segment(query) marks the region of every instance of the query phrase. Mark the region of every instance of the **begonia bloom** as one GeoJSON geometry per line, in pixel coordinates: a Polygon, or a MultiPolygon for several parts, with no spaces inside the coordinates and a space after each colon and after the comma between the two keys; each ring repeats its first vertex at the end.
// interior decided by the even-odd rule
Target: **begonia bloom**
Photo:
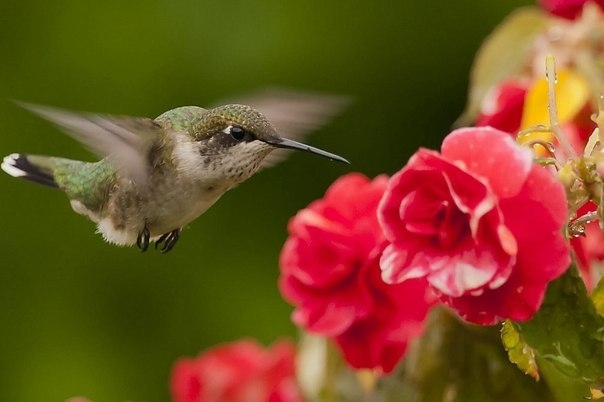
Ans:
{"type": "Polygon", "coordinates": [[[329,337],[338,345],[346,361],[355,368],[371,368],[383,372],[390,372],[403,355],[410,339],[421,333],[425,316],[434,299],[425,280],[420,279],[397,285],[390,285],[383,282],[380,274],[379,259],[386,244],[385,239],[377,218],[377,206],[386,188],[388,178],[380,175],[372,181],[360,174],[352,173],[339,178],[327,191],[323,198],[312,203],[296,215],[290,222],[288,228],[290,235],[283,248],[280,259],[281,273],[279,284],[282,295],[296,307],[292,317],[295,323],[311,332],[329,337]]]}
{"type": "Polygon", "coordinates": [[[444,139],[440,153],[421,148],[390,181],[379,208],[379,216],[389,244],[380,260],[384,279],[390,283],[400,283],[413,278],[425,278],[438,293],[441,300],[456,310],[467,321],[482,324],[493,324],[504,319],[527,320],[535,313],[541,304],[548,283],[563,273],[570,264],[569,245],[562,232],[566,220],[567,206],[564,188],[549,170],[533,163],[532,151],[518,145],[509,134],[489,127],[477,127],[455,130],[444,139]]]}

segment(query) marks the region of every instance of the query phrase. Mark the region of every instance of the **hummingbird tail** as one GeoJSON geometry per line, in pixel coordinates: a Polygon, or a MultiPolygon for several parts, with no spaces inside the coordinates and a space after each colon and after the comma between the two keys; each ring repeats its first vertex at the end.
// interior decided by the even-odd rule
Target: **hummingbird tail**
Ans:
{"type": "Polygon", "coordinates": [[[2,170],[11,176],[26,179],[46,186],[58,188],[56,181],[54,180],[50,158],[41,156],[31,156],[15,153],[5,157],[1,165],[2,170]]]}

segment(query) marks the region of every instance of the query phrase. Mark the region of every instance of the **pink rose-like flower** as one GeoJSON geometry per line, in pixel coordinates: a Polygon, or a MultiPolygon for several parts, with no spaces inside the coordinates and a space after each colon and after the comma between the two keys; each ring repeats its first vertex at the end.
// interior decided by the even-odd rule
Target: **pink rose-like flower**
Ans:
{"type": "Polygon", "coordinates": [[[379,258],[386,244],[384,236],[377,219],[377,206],[386,188],[388,180],[387,176],[379,176],[372,181],[360,174],[353,173],[342,177],[332,184],[323,198],[312,203],[296,215],[290,222],[288,228],[290,235],[283,248],[280,259],[281,273],[279,284],[282,295],[296,307],[292,317],[295,323],[312,332],[332,338],[341,350],[347,362],[355,368],[373,368],[386,372],[390,372],[405,352],[409,339],[420,334],[425,316],[433,301],[425,279],[412,280],[400,285],[388,285],[380,279],[379,258]]]}
{"type": "Polygon", "coordinates": [[[385,250],[381,260],[383,279],[390,283],[400,283],[413,278],[426,278],[442,300],[468,321],[480,324],[493,324],[503,319],[527,320],[536,312],[542,301],[548,283],[563,273],[570,263],[569,245],[562,233],[567,213],[566,197],[563,187],[548,170],[533,163],[530,150],[518,146],[509,134],[489,127],[477,127],[455,130],[444,139],[440,153],[421,148],[391,180],[379,208],[380,221],[390,244],[385,250]]]}
{"type": "Polygon", "coordinates": [[[539,0],[538,2],[540,6],[551,14],[570,20],[576,19],[582,12],[584,5],[589,2],[592,2],[604,9],[604,0],[539,0]]]}
{"type": "Polygon", "coordinates": [[[233,343],[216,347],[206,351],[195,358],[184,358],[177,361],[173,369],[171,379],[171,393],[174,402],[242,402],[257,401],[280,402],[301,402],[302,398],[295,380],[294,367],[295,349],[292,343],[284,341],[277,342],[266,349],[253,340],[241,340],[233,343]]]}

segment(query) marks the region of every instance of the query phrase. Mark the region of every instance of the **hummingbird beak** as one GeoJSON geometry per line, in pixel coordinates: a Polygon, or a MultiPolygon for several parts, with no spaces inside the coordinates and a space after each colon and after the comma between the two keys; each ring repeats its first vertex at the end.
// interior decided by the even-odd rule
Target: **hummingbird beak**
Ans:
{"type": "Polygon", "coordinates": [[[345,163],[350,164],[348,160],[337,155],[302,143],[284,138],[279,138],[266,142],[269,144],[277,148],[282,148],[299,150],[308,152],[327,158],[331,160],[345,163]]]}

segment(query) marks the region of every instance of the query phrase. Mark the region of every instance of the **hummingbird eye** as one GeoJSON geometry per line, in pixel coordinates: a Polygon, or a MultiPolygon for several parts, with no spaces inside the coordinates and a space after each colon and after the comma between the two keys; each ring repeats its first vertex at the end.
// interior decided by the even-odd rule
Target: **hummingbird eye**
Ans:
{"type": "Polygon", "coordinates": [[[237,126],[229,126],[228,131],[232,138],[238,141],[242,140],[246,137],[247,131],[242,128],[243,127],[237,126]]]}

